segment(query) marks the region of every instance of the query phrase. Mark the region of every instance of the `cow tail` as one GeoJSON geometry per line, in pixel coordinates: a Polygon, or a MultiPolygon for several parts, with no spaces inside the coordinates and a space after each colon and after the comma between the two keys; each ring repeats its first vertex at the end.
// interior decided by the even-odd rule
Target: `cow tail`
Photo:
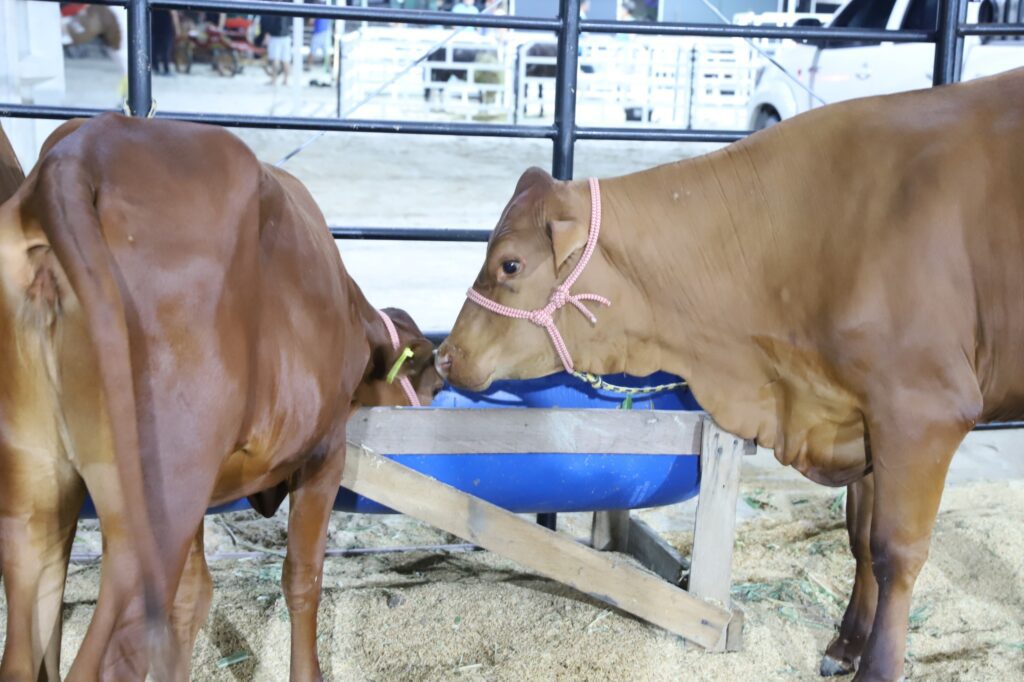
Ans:
{"type": "Polygon", "coordinates": [[[102,392],[105,398],[114,453],[114,461],[119,479],[126,526],[135,549],[144,591],[148,631],[151,650],[165,625],[166,612],[163,596],[164,578],[147,501],[141,462],[140,442],[126,310],[113,256],[104,238],[96,206],[95,191],[79,161],[53,152],[40,163],[37,191],[37,207],[41,226],[80,303],[95,351],[102,392]]]}

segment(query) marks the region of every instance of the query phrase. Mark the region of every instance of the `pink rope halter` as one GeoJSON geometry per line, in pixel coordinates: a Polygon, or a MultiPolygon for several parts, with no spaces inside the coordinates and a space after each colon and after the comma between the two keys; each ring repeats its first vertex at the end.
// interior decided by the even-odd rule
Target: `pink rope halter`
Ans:
{"type": "MultiPolygon", "coordinates": [[[[400,340],[395,325],[388,315],[382,311],[377,311],[383,322],[389,334],[392,346],[395,351],[400,350],[400,340]]],[[[406,376],[400,376],[399,382],[411,406],[418,407],[422,406],[409,378],[406,376]]]]}
{"type": "Polygon", "coordinates": [[[572,295],[569,291],[588,263],[597,245],[601,221],[601,205],[599,184],[596,178],[590,177],[589,184],[591,195],[591,216],[588,239],[580,259],[565,281],[556,287],[552,293],[548,302],[544,307],[532,310],[526,310],[509,307],[487,298],[471,288],[467,291],[467,298],[487,310],[506,317],[527,320],[546,330],[566,371],[572,373],[574,369],[572,358],[553,318],[555,312],[570,303],[585,316],[593,325],[598,321],[582,301],[593,301],[609,307],[611,302],[606,298],[596,294],[582,294],[572,295]]]}

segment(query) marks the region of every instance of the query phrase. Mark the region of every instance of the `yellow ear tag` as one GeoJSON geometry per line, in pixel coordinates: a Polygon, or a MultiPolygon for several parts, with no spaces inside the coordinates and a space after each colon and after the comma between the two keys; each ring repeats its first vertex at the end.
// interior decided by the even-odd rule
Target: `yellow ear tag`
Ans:
{"type": "Polygon", "coordinates": [[[397,376],[402,366],[406,360],[413,357],[414,353],[409,347],[406,347],[391,368],[387,375],[386,380],[388,384],[392,384],[397,376]]]}

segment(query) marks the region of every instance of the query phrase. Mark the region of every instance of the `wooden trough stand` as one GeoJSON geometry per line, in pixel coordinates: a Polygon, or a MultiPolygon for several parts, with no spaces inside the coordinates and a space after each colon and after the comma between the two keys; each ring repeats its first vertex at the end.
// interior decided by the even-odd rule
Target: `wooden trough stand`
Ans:
{"type": "Polygon", "coordinates": [[[356,493],[453,534],[713,651],[740,649],[743,613],[731,607],[730,591],[736,503],[742,454],[753,451],[753,444],[724,432],[704,413],[677,411],[582,409],[428,409],[368,408],[357,411],[348,424],[349,444],[342,485],[356,493]],[[500,454],[552,453],[561,454],[595,453],[667,455],[700,454],[701,473],[692,558],[687,562],[648,526],[625,511],[595,512],[591,548],[564,534],[555,532],[377,454],[466,454],[482,452],[500,454]],[[644,571],[600,549],[629,553],[652,572],[644,571]]]}

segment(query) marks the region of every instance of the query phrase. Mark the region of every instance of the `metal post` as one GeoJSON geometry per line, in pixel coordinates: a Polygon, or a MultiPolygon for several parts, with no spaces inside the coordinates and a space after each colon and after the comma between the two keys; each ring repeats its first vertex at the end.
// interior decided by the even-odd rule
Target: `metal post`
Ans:
{"type": "Polygon", "coordinates": [[[557,132],[554,142],[552,172],[555,178],[565,180],[571,179],[573,174],[573,157],[576,129],[576,100],[579,42],[579,0],[560,0],[560,16],[562,24],[557,43],[556,98],[555,102],[554,123],[557,132]]]}
{"type": "Polygon", "coordinates": [[[152,109],[151,44],[150,11],[149,0],[129,0],[127,6],[128,28],[128,95],[127,100],[129,112],[134,116],[147,116],[152,109]]]}
{"type": "MultiPolygon", "coordinates": [[[[292,28],[291,53],[290,57],[293,80],[291,84],[291,91],[293,102],[293,112],[297,114],[301,109],[302,99],[302,84],[305,79],[304,72],[304,64],[302,51],[305,43],[305,19],[299,16],[291,16],[292,28]]],[[[301,5],[306,0],[293,0],[294,4],[301,5]]]]}
{"type": "Polygon", "coordinates": [[[933,85],[942,85],[956,82],[959,77],[961,56],[963,39],[958,36],[957,29],[958,25],[966,16],[966,3],[961,0],[942,0],[939,10],[933,71],[933,85]]]}
{"type": "Polygon", "coordinates": [[[521,72],[522,64],[523,45],[517,45],[515,49],[515,57],[514,64],[515,74],[513,79],[514,83],[513,111],[512,124],[518,125],[520,117],[520,107],[522,102],[525,101],[524,84],[525,74],[521,72]]]}
{"type": "Polygon", "coordinates": [[[693,129],[693,122],[696,74],[697,52],[697,47],[695,43],[690,49],[690,66],[688,96],[687,129],[693,129]]]}
{"type": "Polygon", "coordinates": [[[336,82],[336,118],[340,119],[342,115],[343,87],[342,81],[343,73],[343,41],[345,30],[345,20],[339,20],[332,23],[333,69],[336,82]]]}
{"type": "MultiPolygon", "coordinates": [[[[560,0],[560,12],[561,26],[557,42],[556,75],[556,90],[554,120],[556,134],[554,141],[552,172],[555,178],[563,180],[571,179],[573,174],[573,161],[576,130],[576,99],[579,45],[579,0],[560,0]]],[[[537,514],[537,523],[553,531],[557,523],[557,514],[553,513],[537,514]]]]}

